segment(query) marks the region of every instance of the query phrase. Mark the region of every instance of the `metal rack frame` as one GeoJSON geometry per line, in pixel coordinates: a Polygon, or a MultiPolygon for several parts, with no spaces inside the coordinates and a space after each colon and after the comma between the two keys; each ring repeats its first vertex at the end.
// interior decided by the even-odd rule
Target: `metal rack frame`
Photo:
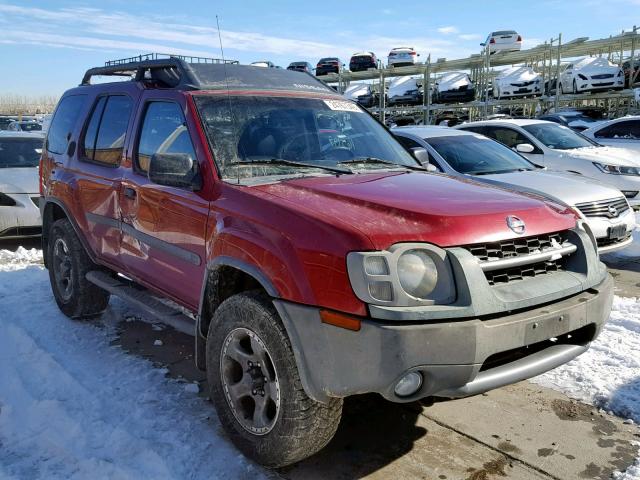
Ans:
{"type": "MultiPolygon", "coordinates": [[[[408,115],[422,116],[421,122],[427,124],[431,122],[433,113],[448,110],[468,110],[471,118],[477,119],[484,118],[494,112],[496,108],[519,107],[533,115],[537,111],[543,111],[568,105],[598,105],[617,115],[632,112],[634,97],[633,90],[607,91],[593,93],[544,95],[533,98],[503,99],[499,100],[490,98],[489,91],[492,80],[497,74],[495,67],[514,65],[526,65],[541,73],[543,83],[559,76],[563,60],[583,56],[606,55],[608,59],[621,66],[626,59],[634,59],[640,46],[640,31],[634,26],[632,31],[607,38],[592,40],[582,37],[563,43],[562,34],[530,49],[512,52],[501,52],[490,54],[486,48],[482,54],[474,54],[466,58],[450,60],[442,59],[432,62],[430,54],[424,64],[401,67],[391,67],[358,72],[342,72],[321,77],[325,83],[336,84],[340,93],[353,81],[374,80],[374,88],[380,93],[385,91],[387,79],[405,76],[421,76],[424,88],[423,105],[411,107],[386,107],[385,96],[381,94],[378,107],[371,109],[384,123],[387,115],[400,113],[408,115]],[[431,100],[431,89],[437,74],[461,70],[468,72],[481,98],[472,102],[452,104],[433,104],[431,100]]],[[[632,83],[640,76],[637,72],[631,79],[632,83]]]]}

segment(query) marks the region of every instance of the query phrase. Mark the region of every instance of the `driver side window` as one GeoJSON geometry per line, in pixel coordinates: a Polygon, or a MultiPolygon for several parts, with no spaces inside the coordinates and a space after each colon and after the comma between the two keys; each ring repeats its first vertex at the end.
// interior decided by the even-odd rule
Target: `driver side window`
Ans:
{"type": "Polygon", "coordinates": [[[180,108],[176,103],[164,101],[152,101],[147,106],[139,140],[136,158],[136,170],[145,175],[148,171],[151,158],[155,153],[178,153],[187,154],[195,161],[196,157],[183,114],[180,108]]]}

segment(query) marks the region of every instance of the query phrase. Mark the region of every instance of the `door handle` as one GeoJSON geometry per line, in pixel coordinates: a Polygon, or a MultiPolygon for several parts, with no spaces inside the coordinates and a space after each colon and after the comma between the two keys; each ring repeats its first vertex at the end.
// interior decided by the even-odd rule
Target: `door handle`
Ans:
{"type": "Polygon", "coordinates": [[[124,190],[124,196],[130,199],[135,199],[137,194],[135,189],[134,189],[130,187],[125,187],[124,190]]]}

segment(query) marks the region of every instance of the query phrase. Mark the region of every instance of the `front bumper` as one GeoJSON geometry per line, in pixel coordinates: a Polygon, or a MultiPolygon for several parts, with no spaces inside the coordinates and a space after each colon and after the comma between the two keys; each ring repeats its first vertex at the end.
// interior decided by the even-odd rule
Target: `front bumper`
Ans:
{"type": "Polygon", "coordinates": [[[428,396],[462,397],[476,394],[534,376],[565,363],[587,350],[590,342],[597,337],[609,315],[613,296],[613,279],[608,275],[601,283],[580,293],[558,301],[522,311],[499,316],[413,323],[381,322],[369,319],[363,320],[359,331],[351,331],[322,323],[319,309],[279,300],[273,301],[290,336],[304,388],[310,397],[325,403],[331,397],[344,397],[356,394],[376,392],[393,402],[407,402],[428,396]],[[424,379],[419,391],[408,397],[398,397],[394,392],[396,382],[410,371],[419,371],[424,379]]]}
{"type": "Polygon", "coordinates": [[[613,78],[601,79],[593,79],[583,80],[579,78],[576,79],[576,85],[578,92],[596,91],[601,90],[605,90],[624,87],[624,77],[618,77],[614,76],[613,78]]]}
{"type": "Polygon", "coordinates": [[[475,89],[471,89],[463,90],[453,90],[438,92],[434,99],[439,103],[446,103],[467,102],[475,100],[475,89]]]}
{"type": "Polygon", "coordinates": [[[604,217],[583,217],[584,221],[588,224],[594,236],[599,243],[598,250],[600,254],[608,253],[625,248],[632,243],[633,239],[631,235],[636,225],[634,212],[630,209],[617,218],[611,219],[604,217]],[[609,230],[609,228],[614,227],[621,224],[625,225],[629,236],[617,242],[607,242],[609,230]]]}

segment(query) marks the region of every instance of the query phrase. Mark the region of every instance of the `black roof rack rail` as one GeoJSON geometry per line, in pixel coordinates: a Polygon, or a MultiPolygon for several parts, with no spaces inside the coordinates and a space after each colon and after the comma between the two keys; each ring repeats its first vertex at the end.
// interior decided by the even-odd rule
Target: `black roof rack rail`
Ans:
{"type": "Polygon", "coordinates": [[[95,76],[119,76],[129,77],[132,82],[145,82],[148,86],[153,87],[187,90],[281,90],[303,92],[337,93],[313,75],[284,69],[264,68],[239,64],[237,61],[202,57],[151,53],[132,57],[107,61],[104,66],[92,68],[86,71],[82,80],[81,86],[89,86],[95,76]]]}
{"type": "Polygon", "coordinates": [[[131,57],[107,61],[103,67],[97,67],[87,70],[83,77],[81,85],[90,85],[92,76],[131,76],[133,81],[141,81],[152,78],[165,84],[170,87],[197,88],[199,82],[189,64],[239,64],[237,60],[226,60],[215,58],[152,53],[131,57]],[[144,76],[148,73],[149,77],[144,76]]]}

